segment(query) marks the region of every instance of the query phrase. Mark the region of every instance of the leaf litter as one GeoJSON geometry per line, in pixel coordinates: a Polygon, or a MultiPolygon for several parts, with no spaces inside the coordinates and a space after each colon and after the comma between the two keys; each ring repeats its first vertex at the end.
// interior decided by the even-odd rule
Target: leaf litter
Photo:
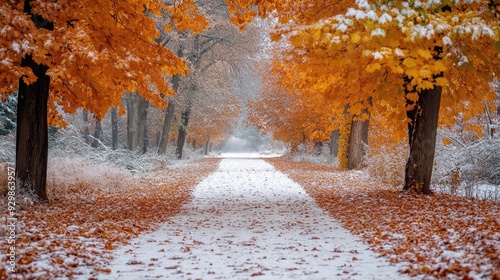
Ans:
{"type": "MultiPolygon", "coordinates": [[[[171,216],[179,212],[182,205],[190,199],[193,187],[216,168],[220,159],[204,159],[191,162],[186,165],[170,166],[131,180],[118,181],[114,187],[92,184],[88,185],[83,180],[48,186],[50,204],[25,205],[19,210],[16,241],[17,264],[16,273],[7,275],[6,266],[0,267],[0,279],[46,279],[67,278],[71,279],[84,272],[88,274],[87,279],[111,272],[112,268],[109,263],[113,257],[112,251],[120,245],[128,242],[142,233],[156,229],[171,216]]],[[[2,234],[7,232],[6,222],[7,212],[2,212],[2,234]]],[[[6,263],[6,250],[1,250],[0,257],[2,263],[6,263]]],[[[1,238],[0,243],[4,249],[8,247],[7,238],[1,238]]],[[[6,200],[2,199],[1,203],[6,205],[6,200]]]]}
{"type": "Polygon", "coordinates": [[[401,272],[421,278],[472,279],[500,279],[500,206],[498,202],[447,195],[422,196],[406,194],[394,188],[377,182],[361,171],[336,171],[333,167],[304,162],[296,162],[284,159],[269,159],[268,161],[291,178],[302,185],[320,206],[341,222],[343,226],[353,233],[360,236],[374,250],[394,263],[401,263],[403,267],[401,272]]]}

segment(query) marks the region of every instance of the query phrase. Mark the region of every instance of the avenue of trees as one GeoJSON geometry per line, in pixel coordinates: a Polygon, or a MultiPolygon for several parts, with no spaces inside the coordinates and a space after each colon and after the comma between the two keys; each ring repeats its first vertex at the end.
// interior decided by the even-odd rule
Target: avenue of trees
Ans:
{"type": "Polygon", "coordinates": [[[46,200],[46,175],[49,126],[65,126],[62,112],[71,114],[83,109],[83,120],[94,122],[92,136],[90,130],[82,132],[92,146],[98,147],[102,128],[100,121],[108,114],[112,124],[112,148],[118,148],[118,118],[127,112],[127,148],[147,151],[152,138],[148,118],[155,117],[159,122],[154,139],[157,153],[164,154],[170,139],[176,138],[176,156],[180,159],[187,139],[194,145],[205,146],[205,150],[230,135],[230,126],[243,108],[234,92],[238,72],[248,55],[256,51],[259,33],[249,23],[256,17],[272,17],[275,27],[270,34],[274,43],[269,61],[261,65],[264,86],[260,97],[250,103],[249,121],[294,148],[302,142],[331,142],[332,154],[338,155],[342,166],[351,169],[362,167],[370,126],[390,128],[382,141],[407,139],[408,155],[405,171],[404,189],[429,195],[438,123],[451,125],[457,117],[466,120],[485,112],[495,113],[496,94],[492,85],[500,73],[500,4],[496,1],[414,1],[314,0],[292,1],[277,0],[173,1],[128,0],[117,2],[104,0],[44,1],[28,0],[20,1],[0,0],[0,94],[4,103],[17,91],[16,179],[20,190],[33,192],[42,200],[46,200]]]}

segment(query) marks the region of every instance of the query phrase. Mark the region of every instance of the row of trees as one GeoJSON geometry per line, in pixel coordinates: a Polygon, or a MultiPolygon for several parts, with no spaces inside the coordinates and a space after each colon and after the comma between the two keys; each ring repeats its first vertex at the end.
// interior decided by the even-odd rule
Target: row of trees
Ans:
{"type": "MultiPolygon", "coordinates": [[[[279,86],[272,88],[271,92],[282,91],[298,95],[304,108],[309,108],[333,124],[315,134],[318,138],[338,131],[346,139],[345,124],[351,123],[352,135],[365,135],[367,119],[374,120],[376,115],[385,116],[386,126],[406,127],[411,151],[407,165],[405,189],[428,194],[438,116],[444,121],[452,121],[453,112],[464,111],[470,116],[485,107],[477,104],[492,101],[494,97],[489,83],[499,74],[499,6],[497,1],[391,1],[313,0],[295,1],[273,0],[179,1],[158,1],[140,0],[115,2],[103,0],[82,0],[49,2],[33,0],[16,1],[2,0],[0,4],[1,23],[0,30],[0,94],[4,100],[18,89],[16,177],[20,188],[34,191],[41,199],[46,199],[47,130],[48,124],[65,126],[59,111],[74,113],[78,107],[90,112],[100,121],[111,107],[123,112],[122,98],[125,93],[134,92],[154,105],[163,108],[176,102],[167,102],[176,90],[184,94],[180,107],[181,123],[178,139],[181,148],[202,83],[208,71],[227,71],[232,61],[211,62],[209,53],[217,54],[227,38],[201,33],[209,26],[211,11],[224,16],[243,29],[255,16],[274,16],[278,23],[272,39],[284,42],[275,54],[274,73],[279,86]],[[306,106],[312,99],[317,106],[306,106]],[[187,48],[176,48],[185,43],[187,48]]],[[[146,105],[133,99],[127,105],[131,115],[142,116],[146,105]]],[[[140,146],[140,134],[131,140],[130,146],[140,146]]],[[[173,109],[166,107],[165,126],[173,109]]],[[[205,142],[211,135],[199,131],[205,142]]],[[[361,141],[355,139],[352,146],[362,147],[361,141]]],[[[348,152],[351,156],[360,148],[348,152]]],[[[176,153],[182,157],[182,148],[176,153]]],[[[162,140],[169,134],[163,133],[162,140]]]]}
{"type": "Polygon", "coordinates": [[[465,120],[486,111],[493,112],[496,95],[491,85],[500,75],[500,49],[499,4],[493,1],[419,1],[415,2],[397,1],[322,1],[310,0],[280,5],[276,14],[279,22],[272,38],[280,43],[273,53],[274,61],[266,74],[267,80],[262,95],[250,105],[254,113],[249,120],[266,131],[274,132],[275,137],[291,144],[292,148],[302,141],[322,142],[331,139],[334,155],[339,150],[341,166],[351,169],[361,167],[370,124],[387,130],[387,135],[377,141],[399,141],[405,137],[409,146],[409,155],[406,165],[404,189],[429,194],[438,122],[444,125],[453,123],[458,113],[465,120]]]}
{"type": "MultiPolygon", "coordinates": [[[[116,125],[119,116],[127,112],[127,145],[129,149],[146,148],[148,108],[152,105],[165,108],[158,152],[164,153],[173,121],[178,114],[177,157],[182,157],[182,151],[188,132],[188,125],[195,124],[188,137],[209,147],[210,141],[217,141],[228,132],[228,125],[238,113],[241,105],[235,95],[236,65],[243,60],[251,49],[243,44],[256,44],[255,33],[241,34],[230,22],[226,4],[221,1],[151,1],[147,0],[112,2],[104,0],[92,1],[85,0],[48,2],[35,0],[13,1],[1,0],[0,5],[0,50],[0,94],[4,103],[11,94],[18,92],[16,151],[16,178],[18,189],[36,194],[42,200],[46,200],[46,175],[49,125],[66,127],[62,112],[72,114],[80,107],[85,113],[84,118],[90,118],[88,113],[96,119],[93,145],[98,146],[102,120],[109,110],[113,125],[113,139],[118,137],[116,125]]],[[[119,142],[113,141],[112,146],[116,148],[119,142]]]]}

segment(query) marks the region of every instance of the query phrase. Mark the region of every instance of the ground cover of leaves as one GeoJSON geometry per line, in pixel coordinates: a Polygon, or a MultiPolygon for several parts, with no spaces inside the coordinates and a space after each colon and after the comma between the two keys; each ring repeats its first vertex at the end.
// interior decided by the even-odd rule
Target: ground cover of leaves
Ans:
{"type": "Polygon", "coordinates": [[[404,273],[426,279],[440,278],[459,279],[500,279],[500,204],[494,202],[447,195],[420,196],[403,193],[395,187],[385,186],[371,179],[363,171],[336,171],[333,167],[305,162],[296,162],[282,158],[267,160],[272,164],[304,187],[309,194],[314,197],[319,206],[326,210],[335,218],[342,222],[343,226],[352,232],[361,236],[374,250],[395,263],[405,263],[404,273]]]}
{"type": "MultiPolygon", "coordinates": [[[[155,229],[163,222],[178,212],[183,204],[190,199],[193,188],[210,173],[217,169],[220,159],[203,159],[180,166],[171,166],[146,176],[140,176],[135,183],[128,182],[113,188],[89,185],[84,182],[69,183],[63,186],[48,185],[48,190],[50,203],[39,205],[26,205],[19,212],[16,241],[17,257],[17,273],[7,275],[5,266],[0,266],[0,279],[54,279],[58,277],[73,278],[82,269],[93,270],[92,274],[98,277],[99,273],[106,273],[111,270],[107,266],[111,257],[111,250],[144,232],[155,229]]],[[[6,264],[7,238],[2,238],[0,242],[2,250],[1,264],[6,264]]],[[[2,212],[2,233],[6,233],[6,212],[2,212]]],[[[2,209],[7,209],[6,198],[1,198],[2,209]]]]}

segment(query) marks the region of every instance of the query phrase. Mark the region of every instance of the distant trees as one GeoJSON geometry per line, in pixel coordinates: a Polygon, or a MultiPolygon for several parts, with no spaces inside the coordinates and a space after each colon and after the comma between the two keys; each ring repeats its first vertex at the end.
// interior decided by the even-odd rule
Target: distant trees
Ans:
{"type": "Polygon", "coordinates": [[[207,151],[211,142],[221,142],[231,132],[231,122],[237,118],[241,108],[236,96],[237,88],[236,80],[239,69],[253,63],[249,57],[258,47],[260,40],[254,27],[242,32],[230,22],[223,0],[219,1],[206,1],[200,2],[200,13],[205,16],[210,26],[197,35],[186,32],[180,32],[164,37],[163,43],[171,49],[177,49],[179,55],[186,59],[190,72],[186,77],[174,76],[171,81],[178,94],[174,97],[169,99],[169,104],[165,112],[160,142],[159,153],[164,153],[173,128],[177,128],[176,154],[177,158],[182,158],[183,150],[186,140],[205,146],[207,151]],[[171,123],[174,118],[178,120],[176,124],[171,123]]]}

